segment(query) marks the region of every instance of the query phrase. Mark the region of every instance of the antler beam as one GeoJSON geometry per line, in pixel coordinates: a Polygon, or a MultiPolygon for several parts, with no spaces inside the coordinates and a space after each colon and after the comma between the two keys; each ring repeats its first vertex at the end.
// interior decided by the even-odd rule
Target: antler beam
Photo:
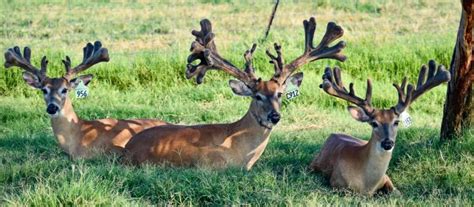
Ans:
{"type": "Polygon", "coordinates": [[[397,105],[393,107],[396,113],[400,114],[414,101],[420,96],[431,89],[445,82],[448,82],[451,78],[450,74],[443,65],[436,66],[436,62],[433,60],[429,60],[428,67],[425,65],[422,66],[420,71],[417,83],[416,89],[415,91],[413,85],[410,84],[409,83],[405,94],[406,77],[403,79],[401,87],[396,84],[393,84],[397,91],[399,95],[399,100],[397,105]],[[426,73],[428,69],[428,74],[426,73]]]}
{"type": "Polygon", "coordinates": [[[73,77],[75,75],[85,70],[86,70],[96,64],[102,62],[108,62],[110,58],[109,57],[107,48],[103,48],[101,43],[100,41],[96,41],[93,46],[90,42],[83,49],[83,59],[81,63],[75,67],[71,69],[71,61],[70,59],[67,55],[66,58],[63,62],[65,66],[66,72],[65,78],[69,79],[73,77]]]}
{"type": "Polygon", "coordinates": [[[374,110],[371,105],[372,89],[372,85],[370,79],[367,79],[367,84],[366,97],[367,98],[363,99],[355,95],[355,91],[353,87],[354,83],[350,83],[348,92],[342,81],[340,69],[336,66],[331,72],[331,68],[327,67],[323,76],[323,82],[320,86],[324,91],[330,95],[340,98],[356,105],[363,109],[367,114],[372,114],[374,110]]]}
{"type": "Polygon", "coordinates": [[[253,44],[252,48],[244,53],[244,58],[246,62],[244,72],[225,59],[221,57],[217,51],[214,41],[214,33],[212,33],[212,26],[210,20],[205,19],[200,22],[201,27],[201,31],[192,30],[192,33],[197,39],[192,43],[190,51],[191,53],[188,57],[187,63],[186,78],[190,79],[196,75],[196,83],[201,84],[207,71],[211,69],[221,70],[246,83],[248,86],[253,87],[255,83],[256,78],[254,74],[254,69],[252,63],[253,53],[256,48],[256,44],[253,44]],[[200,61],[197,66],[191,63],[198,59],[200,61]]]}
{"type": "Polygon", "coordinates": [[[31,57],[31,49],[28,47],[24,47],[23,54],[22,56],[19,46],[14,46],[16,47],[10,48],[6,51],[4,55],[5,57],[5,62],[4,64],[5,68],[10,68],[8,67],[16,66],[22,69],[35,75],[41,80],[42,80],[46,77],[46,73],[48,61],[44,55],[41,61],[41,70],[32,65],[30,61],[31,57]]]}
{"type": "Polygon", "coordinates": [[[329,22],[326,29],[326,32],[318,46],[316,47],[313,46],[313,41],[314,35],[316,28],[316,21],[314,17],[312,17],[308,20],[304,20],[303,23],[305,31],[305,50],[303,54],[297,58],[286,65],[283,65],[283,61],[281,58],[281,47],[276,45],[276,43],[274,47],[277,53],[276,57],[269,52],[267,52],[267,55],[270,56],[271,61],[269,61],[275,65],[275,70],[278,69],[278,73],[275,73],[274,78],[280,82],[284,82],[297,68],[307,63],[321,59],[335,59],[341,61],[345,61],[346,57],[342,52],[346,45],[344,41],[339,41],[335,46],[330,46],[330,44],[339,38],[343,36],[344,32],[342,28],[333,22],[329,22]]]}

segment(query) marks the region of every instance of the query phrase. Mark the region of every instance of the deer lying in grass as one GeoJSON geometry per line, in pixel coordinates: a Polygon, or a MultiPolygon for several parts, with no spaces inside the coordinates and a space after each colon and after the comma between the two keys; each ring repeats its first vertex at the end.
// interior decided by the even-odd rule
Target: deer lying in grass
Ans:
{"type": "Polygon", "coordinates": [[[426,75],[427,67],[423,65],[420,72],[416,88],[410,84],[406,87],[406,78],[403,79],[401,86],[393,84],[397,91],[399,99],[397,105],[388,109],[376,109],[372,107],[371,102],[372,90],[371,81],[367,79],[367,85],[366,98],[363,99],[355,95],[352,82],[349,87],[349,92],[343,85],[339,68],[335,68],[332,73],[330,68],[326,68],[321,86],[327,94],[343,99],[357,106],[349,106],[348,109],[352,117],[359,121],[369,123],[372,127],[372,135],[369,141],[361,140],[351,136],[342,134],[331,134],[320,151],[315,157],[310,166],[310,169],[321,172],[329,177],[331,186],[338,188],[348,188],[359,193],[371,195],[377,191],[381,191],[387,193],[391,192],[395,189],[390,179],[386,174],[395,143],[400,114],[413,102],[424,93],[437,86],[450,80],[450,74],[441,64],[437,69],[435,61],[429,61],[429,71],[426,79],[426,75]]]}
{"type": "Polygon", "coordinates": [[[252,97],[248,112],[237,122],[225,124],[211,124],[188,126],[163,126],[151,128],[136,135],[126,146],[128,161],[137,164],[145,162],[158,163],[166,163],[176,166],[203,166],[221,168],[229,166],[245,167],[248,171],[259,158],[267,145],[271,131],[280,119],[281,96],[288,82],[300,86],[304,74],[300,73],[292,75],[297,68],[307,63],[325,58],[337,59],[341,61],[345,60],[345,56],[340,53],[346,43],[341,42],[329,48],[329,44],[343,35],[343,29],[334,23],[328,24],[326,33],[319,45],[315,48],[312,43],[316,25],[315,19],[311,17],[309,21],[304,20],[305,36],[305,53],[288,64],[284,64],[281,54],[281,47],[277,44],[273,45],[278,55],[273,55],[267,50],[267,54],[271,57],[270,63],[274,65],[275,73],[269,81],[264,81],[255,76],[252,61],[252,55],[256,48],[256,44],[244,54],[245,65],[242,71],[221,56],[217,51],[213,40],[214,36],[210,20],[201,20],[201,31],[191,31],[196,38],[191,47],[191,54],[188,58],[186,75],[188,79],[195,76],[198,84],[202,83],[204,77],[208,69],[215,69],[225,72],[239,80],[229,80],[229,85],[236,95],[252,97]],[[200,60],[199,65],[191,65],[196,60],[200,60]]]}
{"type": "Polygon", "coordinates": [[[84,75],[74,78],[74,76],[96,64],[102,62],[107,62],[109,58],[107,49],[101,47],[101,43],[98,41],[93,45],[89,42],[84,49],[84,55],[82,63],[71,69],[71,59],[67,56],[63,62],[66,69],[66,73],[63,77],[55,78],[51,78],[46,75],[46,71],[48,62],[45,56],[41,59],[41,71],[30,63],[31,50],[26,46],[22,56],[19,47],[9,48],[5,54],[5,68],[16,66],[24,70],[23,74],[23,78],[28,85],[43,92],[45,101],[47,106],[46,111],[50,115],[53,131],[62,149],[73,158],[87,158],[93,156],[95,153],[112,151],[120,153],[125,145],[133,135],[149,127],[166,124],[165,122],[157,120],[145,119],[128,120],[102,119],[89,121],[80,119],[75,113],[70,99],[67,92],[76,87],[82,80],[85,85],[89,83],[93,76],[90,74],[84,75]]]}

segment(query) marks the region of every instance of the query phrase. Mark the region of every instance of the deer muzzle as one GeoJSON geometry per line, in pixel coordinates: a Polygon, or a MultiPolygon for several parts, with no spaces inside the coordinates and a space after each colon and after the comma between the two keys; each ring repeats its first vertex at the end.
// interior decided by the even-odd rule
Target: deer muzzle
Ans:
{"type": "Polygon", "coordinates": [[[47,113],[51,115],[55,115],[59,110],[59,107],[55,104],[48,104],[47,109],[46,108],[47,113]]]}
{"type": "Polygon", "coordinates": [[[267,115],[269,116],[267,117],[269,121],[270,121],[274,124],[277,124],[279,122],[280,118],[280,114],[276,111],[273,111],[267,115]]]}
{"type": "Polygon", "coordinates": [[[388,150],[387,151],[392,149],[394,146],[394,141],[390,139],[385,139],[381,142],[381,146],[384,150],[388,150]]]}

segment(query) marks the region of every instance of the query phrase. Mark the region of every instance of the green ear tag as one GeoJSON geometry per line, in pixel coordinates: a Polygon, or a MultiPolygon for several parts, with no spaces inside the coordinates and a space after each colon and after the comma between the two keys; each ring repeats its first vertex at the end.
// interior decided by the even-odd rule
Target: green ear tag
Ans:
{"type": "Polygon", "coordinates": [[[286,87],[285,93],[286,97],[286,99],[291,100],[295,98],[300,95],[299,92],[299,88],[298,86],[293,84],[294,83],[289,82],[286,87]]]}
{"type": "Polygon", "coordinates": [[[88,87],[84,84],[82,80],[80,80],[80,83],[76,86],[75,90],[76,98],[86,98],[88,95],[88,87]]]}
{"type": "Polygon", "coordinates": [[[399,118],[400,118],[401,121],[404,127],[407,128],[411,126],[413,122],[412,118],[411,117],[408,113],[409,112],[405,111],[401,113],[399,118]]]}

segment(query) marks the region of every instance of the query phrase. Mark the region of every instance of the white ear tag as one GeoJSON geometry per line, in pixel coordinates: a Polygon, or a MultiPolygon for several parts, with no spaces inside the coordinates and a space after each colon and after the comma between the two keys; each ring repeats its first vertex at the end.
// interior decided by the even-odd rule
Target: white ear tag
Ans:
{"type": "Polygon", "coordinates": [[[410,127],[411,126],[413,122],[411,117],[408,113],[408,112],[405,111],[400,114],[400,119],[402,123],[402,125],[406,128],[410,127]]]}
{"type": "Polygon", "coordinates": [[[82,80],[80,80],[80,83],[76,86],[75,90],[76,98],[86,98],[88,95],[88,87],[84,84],[82,80]]]}
{"type": "Polygon", "coordinates": [[[295,98],[300,95],[299,92],[299,88],[298,86],[293,84],[294,83],[289,82],[286,87],[285,93],[286,99],[291,100],[295,98]]]}

